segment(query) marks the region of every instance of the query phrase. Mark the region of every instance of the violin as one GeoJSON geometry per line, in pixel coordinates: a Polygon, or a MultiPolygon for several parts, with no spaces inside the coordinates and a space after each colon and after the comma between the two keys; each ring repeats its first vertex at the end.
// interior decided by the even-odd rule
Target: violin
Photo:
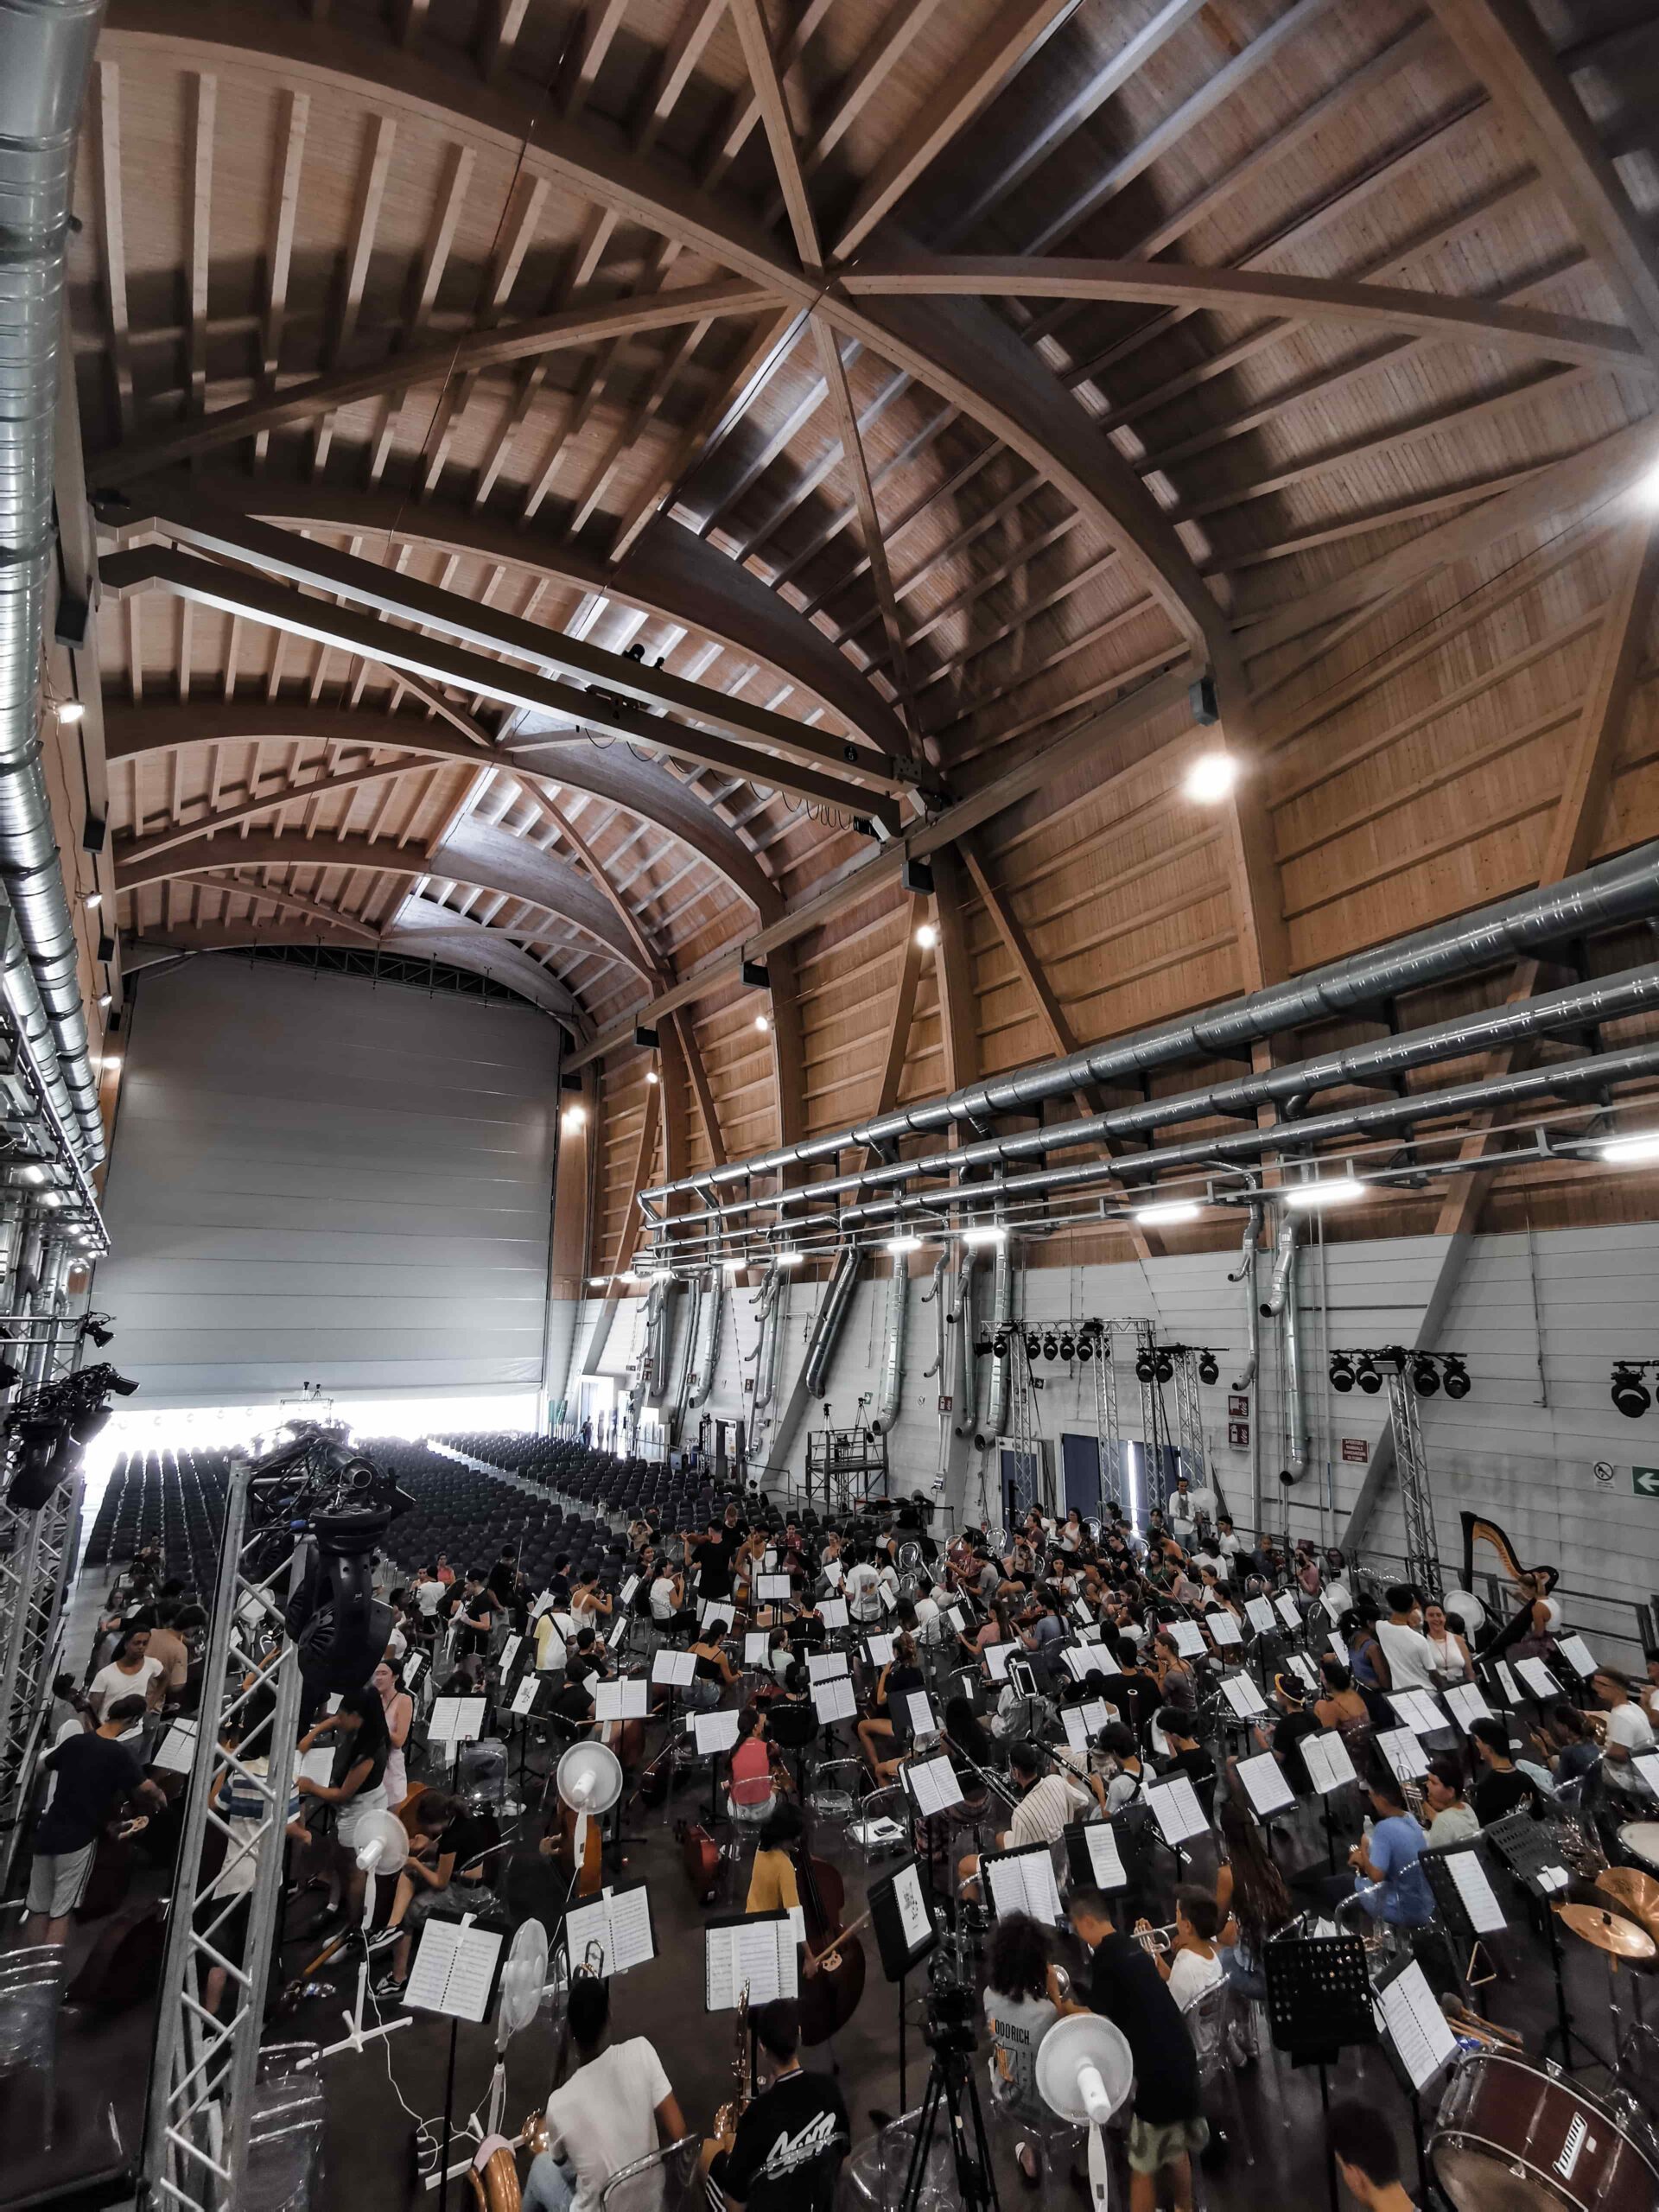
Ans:
{"type": "Polygon", "coordinates": [[[867,1966],[861,1939],[843,1921],[845,1894],[842,1874],[828,1861],[812,1855],[809,1837],[802,1836],[797,1859],[798,1887],[804,1922],[804,1941],[815,1970],[800,1982],[801,2043],[812,2049],[827,2041],[850,2020],[863,1994],[867,1966]]]}

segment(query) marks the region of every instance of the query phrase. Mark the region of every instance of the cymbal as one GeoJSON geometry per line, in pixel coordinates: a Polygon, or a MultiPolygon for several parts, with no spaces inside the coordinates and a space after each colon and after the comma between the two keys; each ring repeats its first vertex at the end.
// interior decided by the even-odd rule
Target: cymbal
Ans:
{"type": "Polygon", "coordinates": [[[1605,1870],[1596,1877],[1595,1887],[1609,1895],[1625,1913],[1642,1923],[1649,1934],[1659,1939],[1659,1879],[1635,1869],[1622,1867],[1605,1870]]]}
{"type": "Polygon", "coordinates": [[[1628,1919],[1610,1911],[1603,1911],[1588,1905],[1571,1904],[1555,1909],[1563,1923],[1583,1940],[1612,1955],[1634,1960],[1652,1960],[1659,1948],[1653,1936],[1628,1919]]]}

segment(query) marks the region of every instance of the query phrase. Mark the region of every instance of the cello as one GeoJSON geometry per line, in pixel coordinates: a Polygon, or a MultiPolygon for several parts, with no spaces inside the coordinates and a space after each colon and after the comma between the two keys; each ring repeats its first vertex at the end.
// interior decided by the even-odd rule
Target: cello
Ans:
{"type": "Polygon", "coordinates": [[[804,1940],[814,1970],[802,1978],[799,1986],[802,2044],[812,2049],[827,2041],[852,2018],[864,1992],[867,1962],[861,1938],[843,1921],[845,1894],[842,1875],[831,1863],[811,1853],[810,1833],[802,1834],[797,1857],[798,1889],[804,1921],[804,1940]]]}

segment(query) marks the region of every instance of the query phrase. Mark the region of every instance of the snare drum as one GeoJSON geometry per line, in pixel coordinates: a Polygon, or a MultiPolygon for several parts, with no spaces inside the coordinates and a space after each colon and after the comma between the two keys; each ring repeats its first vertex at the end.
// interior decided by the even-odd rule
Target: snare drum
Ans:
{"type": "Polygon", "coordinates": [[[1649,1872],[1659,1877],[1659,1820],[1626,1822],[1617,1831],[1619,1845],[1627,1856],[1649,1872]]]}
{"type": "Polygon", "coordinates": [[[1659,2166],[1610,2115],[1605,2107],[1548,2062],[1535,2062],[1503,2050],[1465,2056],[1448,2086],[1427,2147],[1437,2179],[1458,2212],[1557,2212],[1563,2204],[1578,2212],[1651,2212],[1659,2197],[1659,2166]]]}

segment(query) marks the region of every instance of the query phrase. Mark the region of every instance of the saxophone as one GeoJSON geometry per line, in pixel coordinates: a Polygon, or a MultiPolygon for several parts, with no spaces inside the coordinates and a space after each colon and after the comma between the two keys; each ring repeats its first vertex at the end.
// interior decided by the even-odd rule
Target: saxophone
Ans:
{"type": "Polygon", "coordinates": [[[716,2139],[728,2139],[741,2120],[749,2101],[747,2037],[749,2002],[747,1986],[741,1994],[736,2017],[735,2043],[733,2066],[733,2095],[721,2106],[715,2118],[714,2133],[716,2139]]]}

